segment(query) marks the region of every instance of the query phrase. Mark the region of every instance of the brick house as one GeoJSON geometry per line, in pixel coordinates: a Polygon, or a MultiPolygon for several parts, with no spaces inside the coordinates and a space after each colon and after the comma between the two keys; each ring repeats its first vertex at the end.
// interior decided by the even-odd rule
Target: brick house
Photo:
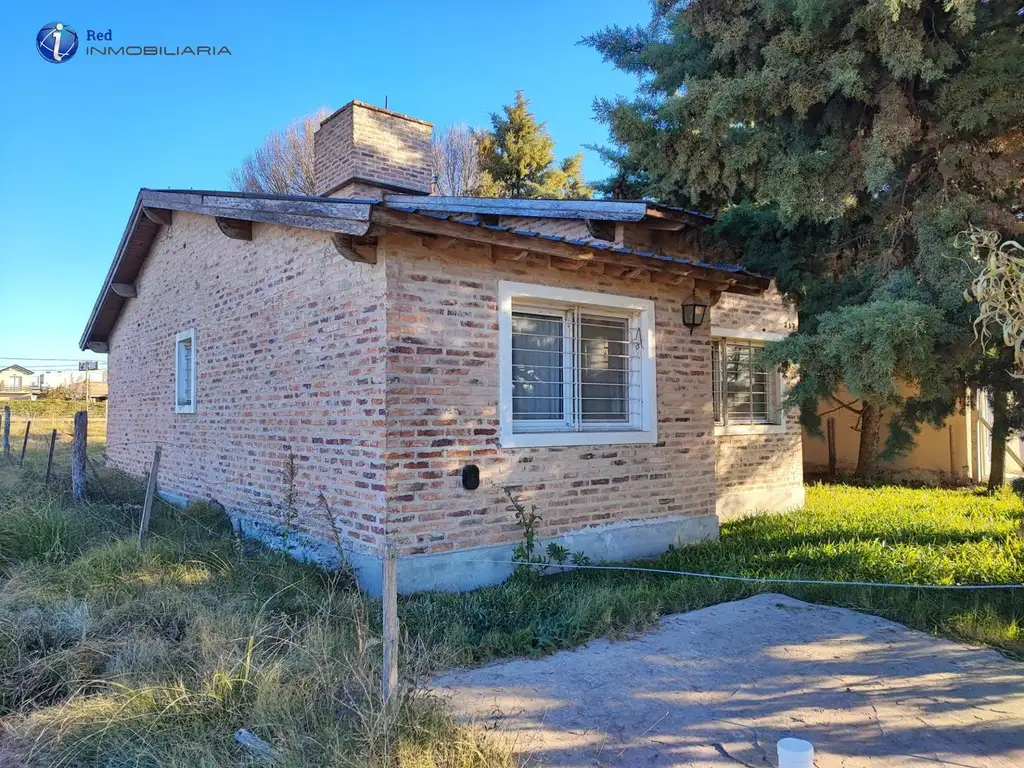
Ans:
{"type": "Polygon", "coordinates": [[[130,473],[145,474],[157,441],[163,446],[157,487],[170,500],[211,499],[225,506],[243,533],[328,564],[337,559],[336,532],[364,587],[377,591],[385,543],[398,551],[400,589],[462,589],[499,581],[511,573],[510,552],[521,536],[505,489],[544,517],[538,534],[598,560],[636,558],[664,551],[670,544],[717,535],[720,518],[802,504],[801,433],[794,415],[780,410],[781,376],[756,366],[756,347],[793,329],[797,320],[767,280],[735,266],[710,264],[699,214],[643,202],[505,200],[430,196],[429,123],[354,101],[325,119],[315,137],[317,198],[221,192],[141,190],[80,346],[109,355],[109,462],[130,473]],[[691,322],[697,304],[710,307],[699,326],[691,322]]]}

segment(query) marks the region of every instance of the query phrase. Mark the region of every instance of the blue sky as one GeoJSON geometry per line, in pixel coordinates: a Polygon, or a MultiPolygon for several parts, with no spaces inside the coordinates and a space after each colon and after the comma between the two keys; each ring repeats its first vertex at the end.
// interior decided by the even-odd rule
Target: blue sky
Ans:
{"type": "MultiPolygon", "coordinates": [[[[139,188],[229,188],[228,171],[271,130],[321,107],[336,108],[353,98],[382,105],[386,94],[391,108],[442,125],[461,122],[480,127],[522,87],[539,119],[546,120],[561,157],[606,139],[606,129],[592,119],[592,98],[632,93],[635,81],[603,63],[592,49],[577,44],[580,38],[607,25],[640,23],[650,14],[646,0],[519,0],[514,3],[462,2],[218,2],[208,0],[157,4],[134,2],[8,3],[0,31],[0,76],[4,118],[0,123],[0,368],[14,357],[88,359],[96,356],[77,351],[77,343],[117,245],[139,188]],[[84,39],[88,30],[112,31],[114,45],[228,45],[232,56],[192,58],[102,58],[79,51],[72,60],[54,66],[36,53],[35,37],[42,24],[63,20],[84,39]]],[[[592,153],[587,153],[584,172],[597,179],[606,172],[592,153]]]]}

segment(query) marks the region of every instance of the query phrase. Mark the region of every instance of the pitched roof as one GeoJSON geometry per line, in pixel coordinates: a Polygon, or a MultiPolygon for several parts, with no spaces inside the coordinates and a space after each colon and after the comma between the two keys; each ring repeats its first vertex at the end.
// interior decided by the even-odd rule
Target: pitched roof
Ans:
{"type": "Polygon", "coordinates": [[[235,236],[238,223],[257,221],[317,230],[353,237],[366,236],[373,224],[427,232],[441,227],[451,235],[494,245],[541,251],[550,255],[610,261],[639,269],[668,270],[705,280],[721,290],[758,294],[768,287],[768,279],[732,265],[721,265],[613,245],[596,239],[587,240],[564,237],[497,223],[497,216],[567,219],[608,222],[648,222],[660,229],[678,229],[706,224],[710,216],[642,201],[548,200],[525,200],[388,195],[381,200],[353,199],[199,190],[143,190],[139,191],[124,233],[80,341],[80,347],[103,351],[125,302],[134,294],[134,282],[162,225],[170,224],[172,210],[215,216],[224,234],[235,236]]]}
{"type": "Polygon", "coordinates": [[[17,364],[13,364],[0,369],[0,373],[7,372],[5,371],[15,370],[23,374],[28,375],[33,375],[34,372],[22,366],[17,364]]]}

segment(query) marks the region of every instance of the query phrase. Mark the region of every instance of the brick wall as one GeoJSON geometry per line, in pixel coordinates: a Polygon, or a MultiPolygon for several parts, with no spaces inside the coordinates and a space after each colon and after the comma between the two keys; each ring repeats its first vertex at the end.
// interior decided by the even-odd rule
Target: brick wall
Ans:
{"type": "MultiPolygon", "coordinates": [[[[591,265],[574,272],[551,268],[544,259],[490,261],[483,250],[461,244],[446,250],[406,233],[382,235],[375,267],[341,259],[322,233],[255,223],[252,243],[225,238],[210,217],[175,212],[173,226],[162,230],[137,281],[139,297],[128,302],[111,337],[109,453],[114,465],[139,476],[146,471],[155,440],[163,444],[159,489],[188,498],[213,498],[234,512],[270,522],[281,520],[284,500],[294,491],[295,527],[324,540],[331,536],[318,499],[323,492],[353,550],[378,553],[386,529],[404,555],[437,553],[519,540],[513,512],[501,488],[507,485],[544,517],[539,534],[544,538],[616,522],[712,516],[717,498],[742,493],[794,493],[800,486],[800,432],[794,425],[783,435],[715,438],[711,402],[710,323],[691,333],[681,325],[681,302],[691,294],[689,284],[672,287],[605,275],[591,265]],[[499,448],[497,294],[502,279],[639,297],[655,301],[658,440],[657,444],[507,449],[499,448]],[[196,414],[174,413],[174,336],[195,327],[198,381],[196,414]],[[462,489],[460,471],[469,462],[481,467],[481,488],[473,492],[462,489]],[[295,457],[296,476],[291,486],[284,477],[290,455],[295,457]]],[[[776,296],[762,299],[724,295],[712,312],[712,324],[774,329],[793,320],[776,296]]]]}
{"type": "Polygon", "coordinates": [[[378,197],[389,187],[426,194],[431,192],[433,177],[430,155],[432,124],[354,100],[326,118],[314,136],[314,171],[317,194],[339,197],[378,197]]]}
{"type": "Polygon", "coordinates": [[[233,511],[271,522],[279,521],[289,488],[284,476],[289,455],[295,455],[295,527],[327,539],[328,529],[317,498],[323,492],[354,549],[376,549],[382,535],[385,504],[384,439],[383,270],[346,261],[330,246],[325,233],[254,223],[252,243],[225,238],[211,217],[174,212],[172,227],[162,229],[137,280],[138,298],[128,301],[112,334],[110,346],[108,452],[113,465],[139,476],[147,470],[156,440],[163,446],[159,477],[159,490],[189,498],[213,498],[233,511]],[[197,414],[174,413],[174,335],[191,327],[196,330],[197,414]]]}
{"type": "MultiPolygon", "coordinates": [[[[802,439],[798,410],[794,409],[785,415],[785,431],[745,435],[715,435],[715,465],[717,508],[720,518],[724,519],[765,509],[784,509],[802,503],[802,439]]],[[[725,293],[710,311],[712,327],[771,333],[787,333],[795,330],[797,321],[795,308],[784,303],[774,286],[762,296],[743,296],[725,293]]],[[[786,384],[795,383],[792,373],[786,384]]]]}
{"type": "Polygon", "coordinates": [[[691,335],[681,324],[681,297],[690,291],[604,276],[588,268],[575,273],[554,269],[537,260],[488,262],[482,251],[458,246],[446,251],[430,250],[416,238],[398,235],[387,238],[388,308],[388,526],[403,554],[424,554],[515,541],[522,536],[501,486],[514,486],[516,495],[544,517],[539,534],[546,537],[621,521],[713,514],[715,494],[708,326],[691,335]],[[503,449],[498,446],[498,281],[504,279],[627,295],[655,300],[659,442],[654,445],[628,445],[503,449]],[[474,492],[462,489],[459,470],[470,462],[481,467],[481,487],[474,492]]]}

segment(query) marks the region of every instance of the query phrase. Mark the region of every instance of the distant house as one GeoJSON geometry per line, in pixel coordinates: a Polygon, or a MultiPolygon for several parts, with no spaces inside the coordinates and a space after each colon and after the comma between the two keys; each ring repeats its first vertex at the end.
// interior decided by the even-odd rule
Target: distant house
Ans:
{"type": "Polygon", "coordinates": [[[87,398],[92,402],[101,402],[106,400],[108,391],[107,378],[107,371],[103,369],[84,371],[76,369],[48,371],[38,375],[39,394],[44,395],[58,387],[68,389],[74,399],[83,399],[87,398]]]}
{"type": "Polygon", "coordinates": [[[126,472],[145,473],[157,442],[163,446],[157,486],[172,500],[216,499],[248,534],[278,544],[282,518],[295,528],[287,542],[302,542],[300,555],[330,562],[337,532],[363,586],[377,591],[385,546],[396,549],[401,590],[462,589],[499,581],[511,573],[510,553],[522,536],[508,494],[543,517],[536,534],[599,560],[637,558],[717,534],[720,518],[803,503],[800,425],[779,406],[785,380],[756,363],[757,348],[792,331],[797,316],[765,278],[726,263],[705,245],[706,215],[641,201],[561,201],[431,197],[430,124],[354,101],[323,120],[315,139],[316,197],[142,189],[81,340],[81,348],[109,354],[109,461],[126,472]]]}
{"type": "Polygon", "coordinates": [[[22,366],[16,364],[0,369],[0,400],[32,400],[38,392],[38,385],[33,371],[22,366]]]}

